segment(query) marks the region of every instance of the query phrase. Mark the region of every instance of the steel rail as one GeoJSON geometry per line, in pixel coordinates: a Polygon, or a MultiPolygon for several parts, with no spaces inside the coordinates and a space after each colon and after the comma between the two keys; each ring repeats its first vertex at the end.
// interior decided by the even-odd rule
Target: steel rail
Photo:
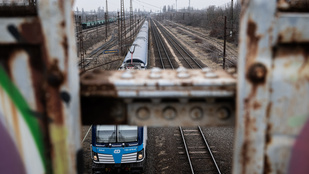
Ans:
{"type": "Polygon", "coordinates": [[[117,59],[115,60],[103,63],[91,68],[87,69],[84,71],[80,72],[80,76],[81,75],[86,72],[90,70],[92,70],[100,67],[101,66],[113,63],[119,61],[123,61],[121,59],[117,59]]]}
{"type": "Polygon", "coordinates": [[[188,52],[187,52],[185,48],[183,48],[183,46],[173,37],[175,36],[173,36],[160,24],[159,24],[163,30],[167,33],[167,36],[168,34],[170,38],[183,50],[191,59],[192,60],[193,60],[196,65],[201,69],[204,68],[197,62],[196,61],[188,52]]]}
{"type": "Polygon", "coordinates": [[[91,57],[101,50],[103,49],[114,41],[115,39],[114,35],[112,35],[112,38],[101,46],[96,49],[95,50],[91,52],[89,56],[91,57]]]}
{"type": "Polygon", "coordinates": [[[183,47],[174,37],[174,36],[171,35],[162,25],[157,22],[158,26],[160,26],[161,29],[162,27],[163,34],[164,32],[166,36],[169,36],[167,37],[166,37],[170,42],[173,46],[183,58],[187,63],[190,67],[191,68],[193,69],[192,65],[191,65],[185,57],[177,47],[178,46],[190,59],[191,60],[195,63],[192,63],[196,65],[201,69],[204,68],[197,62],[195,60],[183,47]],[[176,44],[177,46],[174,45],[176,44]]]}
{"type": "MultiPolygon", "coordinates": [[[[218,45],[222,48],[218,48],[218,46],[213,44],[211,45],[213,45],[219,50],[223,49],[223,46],[220,45],[218,41],[213,38],[209,36],[207,36],[203,34],[193,30],[186,28],[174,22],[168,21],[168,22],[176,25],[180,28],[187,31],[191,32],[207,40],[212,40],[210,41],[218,42],[218,45]]],[[[229,51],[231,55],[237,57],[237,53],[234,53],[234,51],[232,47],[228,45],[226,45],[228,49],[227,51],[229,51]]],[[[233,65],[237,65],[236,64],[233,60],[230,60],[230,59],[226,57],[226,60],[230,61],[233,65]]]]}
{"type": "Polygon", "coordinates": [[[161,46],[162,47],[167,58],[169,64],[172,69],[174,69],[174,67],[168,54],[164,45],[164,44],[161,39],[158,31],[158,28],[155,26],[153,21],[151,21],[152,23],[152,29],[156,44],[159,55],[163,69],[165,69],[164,62],[162,57],[160,48],[159,47],[159,42],[161,46]]]}
{"type": "Polygon", "coordinates": [[[190,167],[191,171],[192,174],[194,174],[194,171],[191,160],[189,153],[188,148],[186,144],[185,137],[184,139],[184,134],[181,126],[179,126],[179,128],[182,138],[186,152],[190,167]]]}
{"type": "Polygon", "coordinates": [[[219,174],[221,174],[221,172],[219,168],[213,155],[208,143],[204,134],[199,125],[198,128],[200,132],[200,133],[202,136],[204,141],[211,156],[213,163],[214,163],[219,174]]]}
{"type": "Polygon", "coordinates": [[[154,30],[154,25],[153,20],[151,24],[152,24],[151,28],[152,26],[152,31],[156,45],[157,49],[157,51],[159,55],[161,62],[162,68],[165,69],[161,54],[158,44],[156,34],[154,30]]]}
{"type": "Polygon", "coordinates": [[[162,48],[163,48],[166,55],[168,61],[172,69],[174,69],[173,65],[169,56],[167,52],[164,44],[161,37],[159,36],[161,36],[158,31],[160,29],[156,28],[157,35],[162,46],[162,48]]]}
{"type": "MultiPolygon", "coordinates": [[[[184,61],[189,65],[192,70],[193,68],[192,66],[185,57],[177,47],[176,45],[175,47],[175,45],[168,36],[167,38],[166,36],[166,38],[172,45],[182,57],[184,59],[182,60],[186,60],[184,61]]],[[[164,32],[163,30],[163,34],[167,34],[164,32]]]]}
{"type": "MultiPolygon", "coordinates": [[[[92,62],[98,58],[99,57],[97,57],[93,58],[94,59],[84,61],[84,63],[86,63],[84,66],[85,68],[89,66],[92,62]]],[[[116,44],[114,39],[114,42],[111,43],[114,43],[109,45],[105,48],[108,49],[112,47],[117,45],[117,42],[116,44]]],[[[102,52],[100,52],[97,56],[101,55],[102,54],[104,53],[102,52]]],[[[79,67],[81,65],[82,61],[79,63],[79,67]]]]}
{"type": "MultiPolygon", "coordinates": [[[[96,57],[90,60],[83,61],[87,64],[84,65],[84,68],[88,67],[93,61],[97,59],[97,57],[101,55],[102,53],[103,55],[103,50],[102,52],[98,52],[101,51],[103,49],[108,49],[112,47],[117,45],[116,41],[117,41],[116,37],[115,36],[113,32],[112,37],[109,41],[106,42],[101,46],[97,48],[93,51],[90,53],[90,57],[93,57],[91,56],[96,55],[96,57]]],[[[83,62],[81,60],[78,65],[79,65],[80,67],[83,62]]],[[[137,27],[140,29],[142,25],[142,23],[137,27]]],[[[102,64],[98,66],[105,65],[106,64],[102,64]]],[[[91,68],[87,70],[93,69],[94,68],[91,68]]],[[[96,69],[97,67],[97,66],[95,67],[96,69]]]]}

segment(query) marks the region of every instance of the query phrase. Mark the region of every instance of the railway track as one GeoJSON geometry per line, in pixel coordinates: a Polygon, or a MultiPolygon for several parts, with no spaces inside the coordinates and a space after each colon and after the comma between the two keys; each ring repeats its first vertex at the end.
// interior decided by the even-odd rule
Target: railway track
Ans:
{"type": "MultiPolygon", "coordinates": [[[[102,62],[98,61],[98,57],[104,53],[104,50],[106,50],[118,45],[118,37],[114,36],[117,35],[118,31],[114,30],[114,31],[110,40],[109,40],[102,45],[91,52],[86,56],[90,58],[86,58],[85,57],[84,62],[80,61],[79,64],[80,67],[83,63],[83,69],[84,67],[85,71],[91,70],[99,67],[105,65],[109,64],[114,63],[114,61],[106,63],[107,62],[102,62]],[[86,68],[92,65],[95,67],[86,68]]],[[[130,28],[128,27],[124,33],[128,33],[130,32],[130,28]]],[[[137,27],[139,30],[141,27],[142,21],[137,27]]],[[[128,37],[126,41],[125,39],[124,42],[130,42],[130,40],[128,37]]],[[[118,59],[117,61],[119,61],[118,59]]]]}
{"type": "MultiPolygon", "coordinates": [[[[176,23],[171,21],[167,21],[171,24],[173,24],[175,25],[180,29],[185,32],[192,35],[192,34],[201,38],[205,40],[209,43],[213,45],[213,46],[217,48],[217,51],[221,52],[223,49],[223,42],[221,42],[216,39],[201,33],[197,31],[192,30],[176,23]],[[222,44],[219,44],[220,43],[222,44]]],[[[229,63],[233,65],[237,65],[237,60],[238,54],[235,50],[235,49],[231,47],[231,46],[227,44],[226,47],[227,54],[226,59],[229,63]],[[231,57],[233,58],[228,58],[231,57]]]]}
{"type": "Polygon", "coordinates": [[[79,64],[80,67],[83,63],[83,67],[85,68],[88,67],[92,62],[96,61],[97,58],[102,54],[104,49],[108,49],[116,45],[117,45],[116,39],[113,34],[111,39],[107,42],[103,44],[103,45],[92,51],[91,53],[86,56],[88,57],[92,57],[87,59],[85,59],[84,62],[80,61],[79,64]]]}
{"type": "Polygon", "coordinates": [[[157,28],[152,20],[151,21],[151,28],[153,36],[157,50],[158,56],[161,59],[156,59],[156,65],[161,65],[160,68],[165,69],[173,69],[178,67],[178,63],[177,65],[173,60],[173,63],[163,41],[162,40],[161,36],[159,33],[157,28]]]}
{"type": "Polygon", "coordinates": [[[184,46],[180,44],[174,36],[170,34],[170,32],[165,29],[159,22],[155,21],[155,23],[160,30],[164,36],[168,41],[173,48],[175,49],[178,54],[179,57],[181,57],[180,61],[182,62],[184,67],[194,69],[201,69],[207,66],[202,63],[202,62],[198,60],[187,50],[186,50],[184,46]]]}
{"type": "MultiPolygon", "coordinates": [[[[179,127],[179,131],[182,139],[183,147],[182,149],[186,152],[182,152],[179,154],[186,154],[186,159],[187,159],[186,163],[188,164],[188,170],[184,169],[182,170],[186,170],[186,173],[190,172],[189,171],[193,174],[197,174],[201,173],[205,174],[209,173],[213,174],[216,173],[221,174],[221,172],[218,166],[204,134],[201,128],[200,129],[199,125],[197,129],[184,129],[181,127],[179,127]]],[[[185,167],[185,164],[182,166],[185,167]]]]}

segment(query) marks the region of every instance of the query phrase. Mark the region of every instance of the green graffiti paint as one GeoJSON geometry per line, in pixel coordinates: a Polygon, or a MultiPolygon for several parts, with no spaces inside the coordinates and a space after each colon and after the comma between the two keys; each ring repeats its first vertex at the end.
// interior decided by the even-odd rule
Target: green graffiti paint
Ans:
{"type": "Polygon", "coordinates": [[[12,82],[2,66],[0,64],[0,87],[2,87],[14,104],[17,109],[18,109],[26,123],[32,135],[41,158],[41,160],[43,164],[45,172],[46,174],[47,166],[46,161],[44,157],[44,153],[43,136],[41,132],[37,118],[33,115],[31,114],[30,110],[31,110],[28,104],[16,86],[12,82]]]}
{"type": "Polygon", "coordinates": [[[309,116],[309,114],[304,114],[306,115],[299,115],[288,118],[288,124],[289,126],[294,128],[295,127],[299,127],[304,126],[304,125],[306,122],[309,116]]]}

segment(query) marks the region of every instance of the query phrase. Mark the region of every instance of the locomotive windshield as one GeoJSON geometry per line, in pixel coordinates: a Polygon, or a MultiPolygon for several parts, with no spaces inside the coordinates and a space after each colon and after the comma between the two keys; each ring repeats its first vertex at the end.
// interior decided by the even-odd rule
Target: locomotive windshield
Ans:
{"type": "Polygon", "coordinates": [[[138,127],[136,126],[119,126],[101,125],[97,125],[96,136],[96,142],[99,143],[122,143],[133,142],[137,142],[138,136],[138,127]]]}

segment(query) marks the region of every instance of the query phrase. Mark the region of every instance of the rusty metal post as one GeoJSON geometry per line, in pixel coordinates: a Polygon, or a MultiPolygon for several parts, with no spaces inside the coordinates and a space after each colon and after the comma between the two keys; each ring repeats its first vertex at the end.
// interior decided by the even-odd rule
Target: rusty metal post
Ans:
{"type": "Polygon", "coordinates": [[[3,173],[29,173],[33,174],[46,173],[82,173],[79,169],[82,164],[81,161],[82,154],[81,145],[81,133],[79,97],[79,84],[78,67],[76,63],[77,54],[76,49],[76,40],[74,28],[74,17],[72,13],[72,1],[52,0],[37,1],[37,13],[15,17],[7,17],[0,16],[0,26],[3,30],[0,34],[0,124],[1,148],[3,147],[11,154],[1,159],[6,160],[1,167],[0,174],[5,167],[9,167],[9,172],[3,173]]]}
{"type": "Polygon", "coordinates": [[[225,15],[224,20],[224,30],[223,28],[224,35],[224,39],[223,54],[223,69],[225,69],[225,64],[226,50],[226,22],[227,18],[225,15]]]}
{"type": "Polygon", "coordinates": [[[41,23],[44,37],[44,49],[46,65],[46,76],[47,82],[45,87],[46,107],[46,113],[50,122],[48,126],[51,143],[50,148],[52,156],[51,160],[54,173],[78,173],[78,169],[82,158],[81,143],[81,128],[79,98],[79,81],[78,70],[75,62],[77,57],[75,50],[76,49],[74,35],[72,13],[72,1],[50,0],[43,1],[38,1],[38,9],[39,19],[41,23]],[[51,10],[55,14],[49,15],[51,10]]]}
{"type": "MultiPolygon", "coordinates": [[[[239,50],[237,96],[237,117],[235,143],[234,145],[235,149],[233,159],[233,173],[287,173],[291,159],[292,148],[294,143],[299,137],[299,133],[303,128],[305,123],[309,116],[309,83],[308,79],[309,75],[308,49],[309,31],[309,19],[308,8],[306,13],[298,13],[290,5],[287,1],[282,1],[272,0],[268,1],[252,0],[244,0],[241,16],[241,25],[239,50]]],[[[308,164],[302,166],[308,169],[308,164]]]]}
{"type": "Polygon", "coordinates": [[[108,31],[107,27],[108,29],[108,23],[107,25],[108,21],[107,23],[108,19],[107,13],[105,13],[105,30],[106,28],[105,32],[106,36],[105,34],[105,42],[107,40],[108,36],[107,37],[108,31]]]}

